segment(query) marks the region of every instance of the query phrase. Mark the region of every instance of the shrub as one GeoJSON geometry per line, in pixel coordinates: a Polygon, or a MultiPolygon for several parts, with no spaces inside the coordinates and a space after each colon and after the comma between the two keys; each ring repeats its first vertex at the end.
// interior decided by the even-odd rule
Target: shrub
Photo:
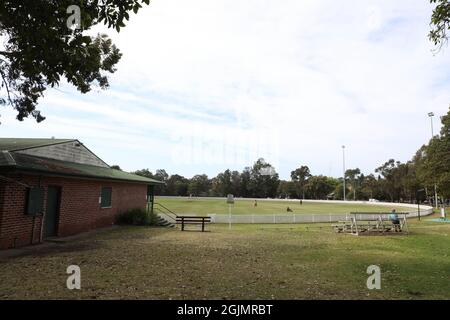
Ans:
{"type": "Polygon", "coordinates": [[[156,222],[156,214],[148,212],[146,210],[139,208],[134,208],[136,209],[131,209],[118,215],[116,218],[116,222],[117,224],[126,225],[154,225],[156,222]]]}

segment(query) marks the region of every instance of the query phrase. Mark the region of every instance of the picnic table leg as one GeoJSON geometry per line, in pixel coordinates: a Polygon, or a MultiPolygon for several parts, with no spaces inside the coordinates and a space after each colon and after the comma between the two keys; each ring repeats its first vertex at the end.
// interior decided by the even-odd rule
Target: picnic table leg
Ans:
{"type": "Polygon", "coordinates": [[[401,225],[401,229],[402,231],[404,226],[405,227],[407,234],[408,232],[407,219],[405,214],[403,220],[404,220],[403,225],[402,227],[401,225]]]}
{"type": "Polygon", "coordinates": [[[182,219],[182,231],[184,231],[184,216],[182,219]]]}
{"type": "Polygon", "coordinates": [[[379,217],[381,225],[382,234],[386,233],[385,232],[385,227],[383,217],[381,214],[379,217]]]}

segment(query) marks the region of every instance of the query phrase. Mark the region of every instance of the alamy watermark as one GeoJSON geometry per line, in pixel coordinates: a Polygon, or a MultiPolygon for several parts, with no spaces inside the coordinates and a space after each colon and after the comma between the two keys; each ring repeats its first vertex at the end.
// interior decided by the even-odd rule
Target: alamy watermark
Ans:
{"type": "MultiPolygon", "coordinates": [[[[173,131],[171,139],[173,144],[172,153],[172,160],[174,164],[179,165],[183,164],[196,165],[241,165],[245,166],[261,158],[268,160],[273,167],[279,166],[279,135],[277,130],[273,128],[263,129],[259,128],[247,129],[237,127],[218,130],[213,130],[207,125],[196,123],[189,130],[173,131]]],[[[260,174],[267,175],[274,175],[274,169],[268,167],[260,174]]]]}
{"type": "Polygon", "coordinates": [[[81,288],[81,270],[79,266],[77,265],[70,265],[69,267],[68,265],[66,272],[69,276],[67,279],[66,283],[67,287],[70,291],[75,289],[80,290],[81,288]]]}
{"type": "Polygon", "coordinates": [[[369,290],[377,289],[377,290],[381,289],[381,270],[379,266],[375,265],[370,265],[367,269],[367,274],[371,275],[367,278],[367,280],[366,285],[369,290]]]}
{"type": "Polygon", "coordinates": [[[66,13],[70,15],[67,19],[66,22],[67,28],[74,30],[79,29],[81,29],[81,10],[79,6],[75,5],[72,5],[67,8],[66,13]]]}

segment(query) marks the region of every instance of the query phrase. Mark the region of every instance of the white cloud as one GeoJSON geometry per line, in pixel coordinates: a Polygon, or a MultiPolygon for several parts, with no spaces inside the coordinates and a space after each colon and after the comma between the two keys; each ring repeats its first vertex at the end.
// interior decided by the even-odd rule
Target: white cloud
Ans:
{"type": "Polygon", "coordinates": [[[349,166],[370,171],[390,157],[406,161],[429,136],[429,124],[426,114],[433,109],[438,115],[447,112],[450,100],[449,79],[450,56],[447,49],[435,56],[431,52],[433,47],[427,39],[431,6],[423,0],[375,1],[288,0],[279,2],[263,0],[232,1],[222,0],[153,0],[150,6],[132,18],[128,26],[119,34],[109,32],[124,54],[117,73],[111,79],[111,91],[83,97],[72,93],[64,95],[54,92],[41,102],[48,118],[39,128],[27,122],[25,131],[18,132],[24,125],[9,121],[11,113],[7,111],[4,127],[14,133],[38,136],[43,132],[67,136],[82,135],[103,151],[109,161],[134,169],[144,166],[152,168],[165,167],[170,171],[189,175],[203,171],[213,174],[230,166],[237,170],[242,168],[244,160],[234,162],[221,156],[211,157],[220,147],[245,141],[236,148],[251,156],[266,155],[286,179],[295,165],[308,164],[315,173],[339,175],[341,170],[341,144],[347,145],[349,166]],[[173,155],[190,140],[198,142],[205,160],[183,161],[173,155]],[[117,156],[119,150],[131,150],[147,160],[136,161],[133,157],[117,156]],[[106,144],[115,144],[114,152],[100,146],[100,139],[115,137],[106,144]],[[138,148],[149,144],[154,155],[148,158],[148,152],[138,148]],[[70,110],[70,116],[57,109],[70,110]],[[258,147],[270,140],[269,146],[258,147]]]}

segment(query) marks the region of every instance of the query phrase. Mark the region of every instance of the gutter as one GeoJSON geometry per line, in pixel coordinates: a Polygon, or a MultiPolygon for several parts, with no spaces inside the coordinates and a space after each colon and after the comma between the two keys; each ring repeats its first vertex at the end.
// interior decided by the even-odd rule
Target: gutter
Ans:
{"type": "Polygon", "coordinates": [[[104,177],[95,176],[87,175],[74,174],[64,173],[57,173],[49,171],[24,168],[17,166],[13,166],[14,169],[19,172],[28,172],[40,174],[44,174],[50,176],[62,177],[77,178],[81,178],[89,180],[97,180],[124,182],[140,184],[149,185],[165,185],[165,182],[154,181],[156,182],[150,181],[129,180],[127,179],[119,179],[104,177]]]}

